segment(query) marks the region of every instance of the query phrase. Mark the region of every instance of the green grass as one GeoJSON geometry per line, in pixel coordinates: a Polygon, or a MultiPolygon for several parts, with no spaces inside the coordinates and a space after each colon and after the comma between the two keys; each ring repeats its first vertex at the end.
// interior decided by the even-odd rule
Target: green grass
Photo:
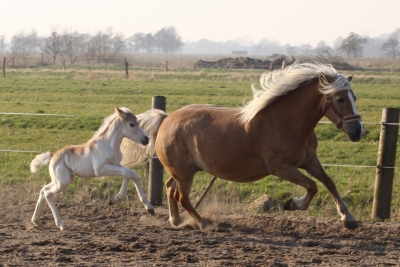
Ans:
{"type": "MultiPolygon", "coordinates": [[[[98,128],[105,117],[113,113],[114,106],[127,106],[138,114],[150,108],[152,96],[163,95],[167,97],[167,112],[170,113],[186,105],[194,103],[205,103],[221,105],[236,108],[252,98],[251,83],[257,83],[262,70],[172,70],[166,73],[155,70],[135,69],[130,71],[130,79],[125,79],[125,71],[119,67],[85,69],[80,67],[64,71],[55,68],[13,69],[9,70],[6,78],[0,80],[0,112],[74,115],[69,117],[10,115],[0,115],[0,149],[34,151],[21,153],[13,152],[0,152],[0,199],[5,198],[36,200],[37,195],[44,184],[49,182],[48,168],[42,168],[38,173],[30,174],[29,164],[37,153],[48,151],[54,152],[68,144],[77,144],[86,142],[98,128]],[[9,190],[16,187],[21,190],[9,190]]],[[[318,154],[322,163],[331,164],[372,166],[376,165],[379,142],[380,125],[366,124],[367,137],[359,143],[351,143],[344,134],[331,124],[319,124],[316,129],[319,142],[318,154]]],[[[293,196],[301,196],[305,189],[273,176],[255,182],[243,184],[229,182],[218,179],[210,192],[210,197],[221,203],[227,211],[240,211],[246,209],[248,203],[265,194],[272,196],[282,203],[293,196]]],[[[399,88],[400,74],[386,73],[366,73],[356,73],[352,86],[357,96],[357,107],[365,122],[375,123],[380,122],[383,107],[400,107],[400,95],[399,88]]],[[[326,167],[326,171],[332,176],[340,192],[354,215],[366,221],[370,217],[376,168],[326,167]]],[[[59,196],[60,201],[70,201],[105,204],[111,196],[117,193],[121,184],[121,178],[113,177],[102,180],[96,179],[82,179],[78,177],[65,193],[59,196]]],[[[292,214],[313,215],[329,217],[337,214],[333,201],[324,187],[318,182],[319,190],[307,212],[285,212],[279,207],[273,212],[292,214]]],[[[196,177],[191,196],[194,202],[200,197],[212,177],[208,174],[201,171],[196,177]]],[[[399,212],[400,196],[399,171],[395,171],[392,211],[399,212]]],[[[129,188],[129,201],[125,206],[139,205],[133,183],[129,188]]],[[[142,185],[147,188],[146,171],[143,166],[137,170],[142,180],[142,185]]],[[[400,153],[397,153],[397,166],[400,162],[400,153]]],[[[164,181],[169,177],[165,172],[164,181]]]]}

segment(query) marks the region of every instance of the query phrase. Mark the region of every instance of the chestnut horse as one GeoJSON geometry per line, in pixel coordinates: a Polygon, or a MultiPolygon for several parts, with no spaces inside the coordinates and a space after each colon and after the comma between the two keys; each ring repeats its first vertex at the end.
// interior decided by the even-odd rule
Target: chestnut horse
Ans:
{"type": "MultiPolygon", "coordinates": [[[[333,181],[324,171],[316,153],[317,141],[314,129],[321,118],[325,116],[341,130],[354,142],[360,141],[365,133],[361,118],[356,109],[355,102],[356,98],[350,84],[352,77],[346,77],[338,73],[332,66],[313,63],[296,63],[284,69],[265,74],[260,79],[262,90],[256,90],[253,85],[254,99],[242,108],[226,108],[218,106],[197,104],[184,107],[168,115],[158,110],[153,110],[137,116],[141,125],[155,143],[155,150],[161,162],[171,176],[166,182],[166,190],[169,202],[169,221],[174,227],[183,223],[179,215],[178,202],[191,215],[199,228],[204,229],[210,226],[192,206],[189,196],[195,173],[203,170],[214,176],[230,181],[241,182],[252,182],[271,174],[306,188],[306,194],[299,198],[294,197],[287,201],[284,210],[306,210],[317,191],[317,184],[297,169],[304,169],[327,187],[336,205],[344,226],[351,229],[357,228],[358,224],[339,194],[333,181]]],[[[124,141],[122,150],[125,158],[135,154],[135,146],[124,141]]]]}

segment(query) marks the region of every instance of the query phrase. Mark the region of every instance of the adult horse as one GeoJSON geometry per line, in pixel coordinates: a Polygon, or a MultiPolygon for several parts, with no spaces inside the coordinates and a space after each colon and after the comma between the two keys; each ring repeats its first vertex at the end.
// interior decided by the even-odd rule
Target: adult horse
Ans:
{"type": "MultiPolygon", "coordinates": [[[[143,128],[152,137],[158,157],[171,176],[165,183],[169,202],[169,220],[174,227],[181,223],[177,202],[191,215],[200,229],[208,228],[209,224],[201,218],[191,204],[189,196],[194,176],[197,172],[203,170],[215,176],[226,180],[238,182],[252,182],[271,174],[304,187],[307,192],[300,198],[294,197],[288,200],[284,208],[288,210],[306,210],[317,191],[317,184],[297,169],[301,167],[324,184],[333,198],[345,227],[353,229],[358,227],[355,219],[340,196],[332,179],[325,173],[316,154],[317,140],[314,129],[321,118],[325,116],[347,135],[351,141],[358,142],[365,133],[361,118],[356,109],[355,102],[356,98],[350,84],[352,77],[346,77],[338,73],[332,66],[313,63],[296,63],[284,69],[266,74],[260,78],[262,90],[256,90],[253,85],[254,99],[242,108],[226,108],[213,105],[189,105],[168,115],[156,109],[137,116],[143,128]]],[[[135,154],[134,147],[124,143],[124,157],[135,154]]]]}
{"type": "Polygon", "coordinates": [[[153,207],[149,202],[140,184],[139,178],[136,172],[125,167],[120,164],[122,154],[120,149],[123,138],[127,138],[143,146],[149,144],[149,138],[139,124],[137,117],[127,107],[119,108],[115,107],[115,113],[107,117],[101,126],[90,140],[84,144],[80,145],[72,145],[64,147],[53,154],[49,152],[37,155],[30,165],[31,171],[36,172],[41,166],[50,162],[49,166],[49,170],[52,181],[41,189],[37,204],[31,222],[37,226],[41,226],[40,216],[46,199],[53,214],[56,226],[62,230],[67,229],[56,208],[53,198],[54,194],[64,191],[73,180],[75,175],[85,178],[105,176],[114,176],[118,175],[123,177],[123,183],[120,191],[114,198],[110,200],[110,205],[118,202],[126,198],[129,179],[133,181],[135,185],[140,199],[149,213],[154,213],[153,207]]]}

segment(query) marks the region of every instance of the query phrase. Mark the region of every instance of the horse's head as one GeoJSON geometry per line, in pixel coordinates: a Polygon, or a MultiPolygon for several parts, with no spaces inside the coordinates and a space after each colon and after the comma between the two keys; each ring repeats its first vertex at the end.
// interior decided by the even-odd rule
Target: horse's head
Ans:
{"type": "MultiPolygon", "coordinates": [[[[365,134],[364,127],[361,120],[361,116],[358,114],[355,103],[356,97],[350,85],[351,79],[352,81],[352,76],[347,77],[348,84],[345,85],[346,89],[338,90],[332,93],[326,94],[324,97],[324,102],[322,110],[323,114],[333,123],[340,129],[345,132],[351,141],[356,142],[361,140],[365,134]]],[[[325,81],[329,82],[329,78],[324,77],[325,81]]]]}
{"type": "Polygon", "coordinates": [[[118,117],[121,119],[122,123],[122,132],[123,136],[135,142],[143,145],[147,145],[149,142],[149,138],[147,134],[142,129],[136,116],[126,107],[121,108],[115,107],[115,111],[118,117]]]}

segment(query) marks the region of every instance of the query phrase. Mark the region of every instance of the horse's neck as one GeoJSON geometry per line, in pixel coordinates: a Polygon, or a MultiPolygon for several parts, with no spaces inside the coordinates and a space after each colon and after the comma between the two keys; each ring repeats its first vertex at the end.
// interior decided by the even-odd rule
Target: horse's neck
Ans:
{"type": "Polygon", "coordinates": [[[111,148],[120,149],[123,137],[122,132],[118,125],[114,125],[114,127],[108,127],[107,131],[93,138],[92,140],[96,142],[102,142],[108,144],[111,148]]]}
{"type": "Polygon", "coordinates": [[[318,122],[322,118],[321,107],[321,103],[323,95],[320,94],[317,87],[318,86],[315,82],[304,85],[304,86],[295,90],[286,95],[279,98],[264,109],[264,112],[268,112],[274,116],[281,118],[291,130],[298,132],[303,132],[306,134],[313,131],[318,122]]]}

